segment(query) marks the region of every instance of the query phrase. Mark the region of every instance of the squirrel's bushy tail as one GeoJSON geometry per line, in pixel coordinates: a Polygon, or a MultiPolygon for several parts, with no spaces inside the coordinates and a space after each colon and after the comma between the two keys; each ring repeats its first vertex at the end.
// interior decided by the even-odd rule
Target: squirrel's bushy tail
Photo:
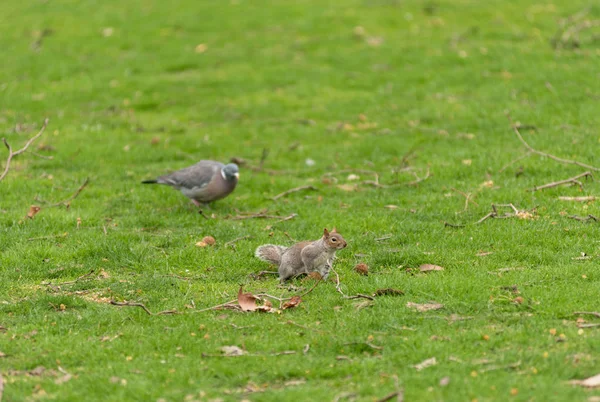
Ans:
{"type": "Polygon", "coordinates": [[[277,265],[281,264],[281,257],[286,248],[278,245],[267,244],[258,247],[255,252],[255,256],[260,259],[277,265]]]}

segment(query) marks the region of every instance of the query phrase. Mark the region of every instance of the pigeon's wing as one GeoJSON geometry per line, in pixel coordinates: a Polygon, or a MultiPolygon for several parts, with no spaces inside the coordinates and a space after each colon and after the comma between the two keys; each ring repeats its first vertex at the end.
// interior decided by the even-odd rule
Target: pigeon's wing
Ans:
{"type": "Polygon", "coordinates": [[[191,166],[161,177],[158,179],[158,183],[170,185],[176,188],[185,188],[189,189],[198,188],[202,188],[208,185],[216,174],[218,174],[224,165],[218,162],[210,161],[201,161],[196,164],[191,166]]]}

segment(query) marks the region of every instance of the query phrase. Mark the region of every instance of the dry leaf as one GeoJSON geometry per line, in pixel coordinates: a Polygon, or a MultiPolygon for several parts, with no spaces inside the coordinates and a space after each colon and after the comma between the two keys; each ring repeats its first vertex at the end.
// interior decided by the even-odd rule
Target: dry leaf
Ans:
{"type": "Polygon", "coordinates": [[[442,309],[444,307],[443,304],[435,303],[436,302],[430,303],[421,304],[410,302],[409,302],[405,305],[410,308],[413,308],[420,312],[426,312],[426,311],[442,309]]]}
{"type": "Polygon", "coordinates": [[[439,384],[442,388],[443,387],[447,386],[450,382],[450,377],[447,376],[440,379],[439,384]]]}
{"type": "Polygon", "coordinates": [[[441,271],[445,269],[443,267],[431,264],[422,264],[419,268],[420,271],[422,272],[437,271],[441,271]]]}
{"type": "Polygon", "coordinates": [[[237,346],[232,345],[234,346],[224,346],[220,349],[223,353],[224,356],[240,356],[245,354],[246,352],[242,349],[237,346]]]}
{"type": "Polygon", "coordinates": [[[207,246],[208,244],[202,241],[200,241],[195,244],[198,247],[202,247],[202,248],[207,246]]]}
{"type": "Polygon", "coordinates": [[[368,265],[364,263],[358,263],[354,268],[354,270],[358,273],[362,275],[368,275],[369,269],[368,265]]]}
{"type": "Polygon", "coordinates": [[[207,45],[205,44],[198,44],[195,48],[195,52],[198,53],[204,53],[207,49],[207,45]]]}
{"type": "Polygon", "coordinates": [[[251,293],[243,293],[243,288],[241,285],[238,294],[238,302],[243,312],[244,311],[256,311],[258,307],[255,300],[259,299],[251,293]]]}
{"type": "Polygon", "coordinates": [[[417,371],[420,371],[426,368],[437,364],[437,361],[435,357],[434,357],[427,359],[420,363],[413,366],[417,371]]]}
{"type": "Polygon", "coordinates": [[[360,310],[368,307],[372,307],[374,304],[372,301],[368,300],[364,300],[364,301],[357,303],[354,304],[354,307],[358,310],[360,310]]]}
{"type": "Polygon", "coordinates": [[[360,176],[359,176],[355,174],[351,174],[347,176],[347,180],[350,181],[355,181],[360,179],[360,176]]]}
{"type": "Polygon", "coordinates": [[[38,212],[40,212],[41,208],[40,207],[35,205],[31,205],[27,215],[28,218],[33,219],[38,212]]]}
{"type": "Polygon", "coordinates": [[[490,252],[479,251],[476,255],[476,256],[480,257],[490,255],[494,253],[490,251],[490,252]]]}
{"type": "Polygon", "coordinates": [[[394,210],[399,208],[399,206],[390,204],[391,205],[386,205],[383,207],[389,209],[394,210]]]}
{"type": "Polygon", "coordinates": [[[290,308],[293,308],[299,305],[302,301],[303,300],[299,297],[301,296],[293,296],[292,298],[284,303],[282,307],[283,310],[290,308]]]}
{"type": "Polygon", "coordinates": [[[318,272],[317,271],[313,271],[309,273],[308,274],[306,278],[309,278],[315,280],[321,280],[323,279],[322,275],[318,272]]]}
{"type": "Polygon", "coordinates": [[[573,380],[569,382],[570,384],[577,385],[588,388],[595,388],[600,387],[600,374],[595,375],[595,376],[588,378],[584,380],[573,380]]]}
{"type": "Polygon", "coordinates": [[[336,186],[341,190],[348,192],[352,192],[356,190],[357,188],[358,187],[354,184],[341,184],[336,186]]]}
{"type": "Polygon", "coordinates": [[[202,240],[202,242],[206,243],[206,244],[211,246],[215,244],[216,242],[215,238],[211,236],[205,236],[202,240]]]}
{"type": "Polygon", "coordinates": [[[373,295],[373,297],[388,295],[399,296],[404,295],[404,292],[398,289],[390,288],[383,288],[375,291],[373,295]]]}

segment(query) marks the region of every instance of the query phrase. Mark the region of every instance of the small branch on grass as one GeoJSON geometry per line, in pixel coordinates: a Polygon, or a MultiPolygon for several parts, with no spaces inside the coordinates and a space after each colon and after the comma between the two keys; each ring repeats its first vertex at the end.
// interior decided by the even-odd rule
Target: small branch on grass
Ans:
{"type": "Polygon", "coordinates": [[[567,184],[575,184],[579,186],[582,191],[583,189],[583,185],[578,179],[585,177],[593,177],[591,171],[587,171],[573,177],[567,179],[549,183],[540,186],[536,186],[528,190],[532,192],[567,184]]]}
{"type": "Polygon", "coordinates": [[[331,270],[336,276],[336,290],[342,295],[344,299],[356,299],[363,298],[371,300],[375,300],[374,297],[362,294],[358,294],[351,296],[346,295],[341,289],[340,278],[337,272],[332,267],[331,270]]]}
{"type": "Polygon", "coordinates": [[[4,179],[8,173],[12,159],[16,156],[24,153],[33,142],[42,135],[46,128],[49,121],[47,117],[43,123],[42,127],[38,133],[27,141],[23,148],[13,152],[12,148],[4,137],[2,140],[9,152],[6,162],[4,170],[0,175],[0,182],[4,179]]]}
{"type": "Polygon", "coordinates": [[[480,373],[484,373],[486,372],[498,370],[513,369],[517,368],[521,365],[521,361],[517,361],[517,362],[506,365],[493,365],[479,370],[480,373]]]}
{"type": "Polygon", "coordinates": [[[383,350],[383,347],[375,345],[369,342],[365,341],[366,342],[352,342],[344,343],[345,346],[354,345],[365,345],[375,350],[383,350]]]}
{"type": "Polygon", "coordinates": [[[466,193],[459,190],[455,188],[452,188],[450,189],[460,194],[464,197],[465,197],[465,203],[463,211],[467,211],[468,209],[469,203],[471,202],[477,206],[479,205],[474,201],[471,200],[471,197],[475,194],[471,193],[466,193]]]}
{"type": "Polygon", "coordinates": [[[140,307],[141,308],[149,315],[153,316],[164,315],[168,315],[179,314],[177,311],[173,310],[169,310],[161,311],[156,313],[152,313],[145,305],[141,303],[129,302],[117,302],[111,299],[110,303],[111,305],[120,306],[140,307]]]}
{"type": "Polygon", "coordinates": [[[545,152],[539,151],[530,146],[525,140],[521,134],[519,130],[519,126],[515,125],[509,113],[507,111],[506,115],[513,129],[521,143],[532,153],[545,157],[549,158],[563,164],[570,164],[579,166],[589,170],[600,171],[600,168],[585,164],[581,162],[573,160],[564,159],[545,152]]]}
{"type": "Polygon", "coordinates": [[[275,175],[294,174],[297,172],[289,171],[278,170],[268,169],[264,168],[265,162],[269,154],[269,150],[265,147],[262,152],[261,158],[258,166],[254,166],[249,164],[247,160],[237,157],[231,157],[230,161],[246,168],[254,172],[259,172],[266,173],[270,175],[275,175]]]}
{"type": "Polygon", "coordinates": [[[46,240],[60,238],[65,238],[69,235],[68,234],[66,231],[65,233],[57,235],[42,236],[42,237],[29,238],[28,241],[46,240]]]}
{"type": "Polygon", "coordinates": [[[576,325],[578,326],[576,327],[581,328],[585,328],[600,327],[600,323],[581,323],[576,325]]]}
{"type": "Polygon", "coordinates": [[[261,271],[257,274],[251,273],[248,275],[254,280],[262,278],[263,276],[270,275],[279,275],[279,272],[277,271],[269,271],[263,270],[265,271],[261,271]]]}
{"type": "Polygon", "coordinates": [[[388,235],[383,235],[383,236],[379,238],[375,238],[374,241],[378,242],[387,240],[392,238],[394,236],[391,234],[386,234],[388,235]]]}
{"type": "Polygon", "coordinates": [[[62,286],[67,285],[71,285],[83,280],[87,280],[92,279],[93,273],[94,275],[94,270],[92,269],[87,273],[83,275],[80,276],[74,280],[65,282],[59,283],[54,284],[50,282],[44,282],[41,284],[51,287],[56,290],[59,290],[61,285],[62,286]]]}
{"type": "Polygon", "coordinates": [[[64,200],[47,206],[48,207],[55,207],[63,205],[68,209],[69,209],[71,201],[72,201],[78,197],[79,195],[88,184],[89,182],[89,178],[86,178],[84,181],[76,191],[71,196],[64,200]]]}
{"type": "Polygon", "coordinates": [[[281,219],[277,222],[280,222],[292,219],[298,215],[294,213],[288,216],[268,215],[268,209],[263,210],[253,214],[249,213],[241,213],[235,216],[229,216],[225,219],[235,220],[256,219],[281,219]]]}
{"type": "Polygon", "coordinates": [[[251,235],[247,235],[245,236],[239,237],[232,240],[224,244],[224,247],[230,246],[234,248],[235,248],[235,243],[242,240],[248,239],[252,237],[251,235]]]}
{"type": "Polygon", "coordinates": [[[389,184],[389,185],[379,183],[379,173],[371,170],[353,169],[346,169],[334,172],[330,172],[323,175],[321,179],[335,177],[336,175],[348,173],[355,173],[373,175],[374,180],[366,180],[359,183],[362,185],[369,185],[378,188],[394,188],[402,186],[410,186],[415,185],[429,178],[430,176],[430,170],[428,166],[423,177],[421,177],[410,167],[408,167],[393,171],[397,174],[401,172],[410,172],[415,178],[415,180],[409,182],[389,184]]]}
{"type": "MultiPolygon", "coordinates": [[[[520,210],[511,203],[507,204],[492,204],[492,211],[470,225],[476,225],[482,223],[488,219],[493,218],[502,219],[509,218],[518,217],[522,219],[530,219],[534,215],[536,207],[530,211],[524,210],[520,210]],[[497,208],[501,207],[510,207],[514,212],[508,212],[500,215],[497,208]]],[[[458,225],[445,222],[444,221],[444,225],[448,227],[463,227],[467,225],[458,225]]]]}
{"type": "Polygon", "coordinates": [[[270,198],[271,200],[275,201],[290,194],[301,191],[308,190],[318,191],[319,190],[315,187],[311,185],[305,185],[307,186],[302,186],[290,189],[275,196],[270,198]]]}
{"type": "MultiPolygon", "coordinates": [[[[499,170],[498,173],[501,173],[511,166],[517,162],[526,158],[532,155],[532,151],[528,151],[527,153],[517,158],[510,162],[499,170]]],[[[523,128],[523,126],[519,126],[522,128],[523,128]]]]}
{"type": "Polygon", "coordinates": [[[566,196],[559,196],[558,199],[564,201],[586,202],[594,201],[598,199],[598,197],[594,196],[580,196],[576,197],[566,196]]]}
{"type": "Polygon", "coordinates": [[[600,221],[600,219],[597,217],[593,215],[590,214],[585,217],[574,215],[568,216],[568,218],[580,221],[587,221],[592,220],[596,222],[600,221]]]}
{"type": "Polygon", "coordinates": [[[598,318],[600,318],[600,312],[587,312],[584,311],[580,312],[575,312],[572,314],[577,315],[590,315],[594,316],[598,318]]]}

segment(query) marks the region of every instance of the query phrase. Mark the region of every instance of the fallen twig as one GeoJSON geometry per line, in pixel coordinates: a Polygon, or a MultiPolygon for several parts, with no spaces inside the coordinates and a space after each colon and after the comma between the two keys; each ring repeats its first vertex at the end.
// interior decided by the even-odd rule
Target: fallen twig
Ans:
{"type": "Polygon", "coordinates": [[[573,219],[580,221],[587,221],[592,220],[597,222],[600,221],[600,219],[597,217],[591,214],[590,214],[585,217],[580,216],[576,215],[572,215],[568,216],[568,218],[573,219]]]}
{"type": "Polygon", "coordinates": [[[594,316],[598,318],[600,318],[600,312],[587,312],[584,311],[580,312],[575,312],[572,314],[577,315],[590,315],[594,316]]]}
{"type": "Polygon", "coordinates": [[[248,239],[252,237],[251,235],[247,235],[245,236],[239,237],[232,240],[224,244],[224,247],[230,246],[234,248],[235,248],[235,243],[242,240],[248,239]]]}
{"type": "Polygon", "coordinates": [[[305,185],[307,186],[296,187],[281,193],[275,196],[270,198],[271,200],[275,201],[280,198],[284,197],[295,192],[297,192],[305,190],[310,190],[317,191],[319,190],[315,187],[311,185],[305,185]]]}
{"type": "Polygon", "coordinates": [[[581,323],[576,325],[578,326],[576,327],[581,328],[585,328],[600,327],[600,323],[581,323]]]}
{"type": "Polygon", "coordinates": [[[567,201],[584,202],[594,201],[598,199],[598,197],[594,196],[580,196],[576,197],[566,196],[559,196],[558,199],[563,201],[567,201]]]}
{"type": "Polygon", "coordinates": [[[240,305],[233,304],[239,301],[236,299],[231,301],[230,301],[214,306],[206,308],[199,310],[194,310],[193,312],[195,313],[207,311],[212,310],[218,310],[224,308],[229,308],[238,309],[240,305]]]}
{"type": "Polygon", "coordinates": [[[110,304],[117,306],[124,306],[139,307],[143,309],[147,314],[152,316],[163,315],[179,314],[177,311],[173,310],[168,310],[162,311],[155,313],[151,312],[145,305],[141,303],[129,302],[117,302],[111,299],[110,304]]]}
{"type": "Polygon", "coordinates": [[[28,241],[45,240],[60,238],[64,238],[68,236],[68,234],[66,231],[65,233],[57,235],[42,236],[42,237],[29,238],[28,241]]]}
{"type": "Polygon", "coordinates": [[[579,166],[589,170],[600,171],[600,168],[585,164],[581,162],[573,160],[564,159],[545,152],[539,151],[530,146],[525,140],[519,131],[519,126],[514,124],[510,115],[510,113],[505,113],[510,122],[513,129],[521,143],[532,153],[552,159],[560,163],[567,164],[571,164],[579,166]]]}
{"type": "Polygon", "coordinates": [[[80,281],[85,280],[93,279],[92,276],[93,276],[95,272],[93,269],[89,272],[80,276],[74,280],[54,284],[50,282],[43,282],[42,284],[50,287],[54,289],[55,290],[59,290],[61,286],[74,284],[80,281]]]}
{"type": "Polygon", "coordinates": [[[27,141],[23,148],[13,152],[12,148],[4,137],[2,140],[9,152],[6,162],[4,170],[0,176],[0,181],[2,181],[7,175],[10,168],[10,164],[12,160],[15,156],[19,155],[25,152],[30,145],[38,138],[42,135],[46,128],[49,121],[48,117],[44,121],[42,126],[38,133],[27,141]]]}
{"type": "MultiPolygon", "coordinates": [[[[532,209],[531,212],[526,210],[520,210],[511,203],[507,204],[491,204],[492,211],[470,225],[476,225],[482,223],[488,219],[492,218],[503,219],[507,218],[518,217],[522,219],[529,219],[533,217],[535,212],[536,207],[532,209]],[[499,214],[498,209],[500,207],[510,207],[513,212],[507,212],[503,214],[499,214]]],[[[463,227],[467,225],[458,225],[445,222],[444,221],[444,225],[448,227],[463,227]]]]}
{"type": "Polygon", "coordinates": [[[257,213],[251,214],[244,214],[244,213],[234,216],[228,216],[226,219],[236,220],[255,219],[255,218],[260,219],[280,219],[280,222],[283,221],[292,219],[298,215],[294,213],[287,216],[271,215],[267,214],[268,210],[265,209],[257,213]]]}
{"type": "Polygon", "coordinates": [[[379,238],[375,238],[374,241],[380,242],[378,241],[384,241],[389,239],[393,237],[393,235],[391,234],[386,234],[388,235],[383,235],[383,236],[379,238]]]}
{"type": "MultiPolygon", "coordinates": [[[[530,151],[527,152],[527,153],[517,158],[510,162],[499,170],[498,173],[501,173],[508,168],[517,162],[531,156],[532,152],[530,151]]],[[[520,128],[523,128],[523,126],[520,126],[520,128]]]]}
{"type": "Polygon", "coordinates": [[[491,371],[509,369],[514,369],[520,366],[521,365],[521,361],[517,361],[517,362],[511,364],[505,365],[493,365],[479,370],[480,373],[483,373],[491,371]]]}
{"type": "Polygon", "coordinates": [[[86,178],[82,184],[80,186],[71,196],[64,200],[47,206],[45,207],[54,207],[64,205],[68,210],[70,206],[70,202],[77,198],[79,195],[88,184],[89,182],[89,178],[86,178]]]}
{"type": "Polygon", "coordinates": [[[585,177],[592,177],[592,173],[589,171],[580,174],[573,177],[567,179],[549,183],[540,186],[536,186],[527,191],[537,191],[558,186],[566,184],[575,184],[579,186],[583,191],[583,185],[578,179],[585,177]]]}
{"type": "Polygon", "coordinates": [[[467,211],[468,209],[469,203],[471,202],[477,206],[479,205],[474,201],[471,200],[471,197],[475,194],[471,193],[466,193],[455,188],[452,188],[450,189],[460,194],[464,197],[465,197],[465,204],[463,210],[463,211],[467,211]]]}
{"type": "Polygon", "coordinates": [[[311,331],[313,331],[321,333],[325,333],[326,331],[321,330],[308,327],[294,322],[290,320],[289,320],[282,324],[292,325],[311,331]]]}
{"type": "Polygon", "coordinates": [[[351,296],[346,295],[341,289],[340,277],[339,276],[337,272],[332,267],[331,270],[336,276],[336,290],[342,295],[344,299],[355,299],[364,298],[370,300],[375,300],[375,298],[371,296],[362,294],[358,294],[351,296]]]}

